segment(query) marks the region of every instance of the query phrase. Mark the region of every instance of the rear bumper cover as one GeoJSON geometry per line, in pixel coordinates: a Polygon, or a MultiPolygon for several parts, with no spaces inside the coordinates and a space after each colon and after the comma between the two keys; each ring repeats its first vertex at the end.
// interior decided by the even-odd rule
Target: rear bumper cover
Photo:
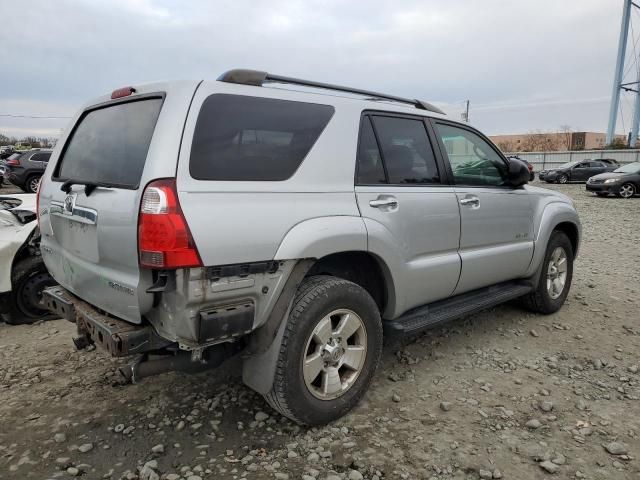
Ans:
{"type": "Polygon", "coordinates": [[[171,342],[159,336],[150,325],[136,325],[104,314],[85,302],[76,297],[60,286],[56,286],[43,290],[43,302],[50,311],[76,324],[80,335],[86,336],[90,343],[97,344],[110,353],[113,357],[120,357],[157,350],[168,346],[171,342]]]}

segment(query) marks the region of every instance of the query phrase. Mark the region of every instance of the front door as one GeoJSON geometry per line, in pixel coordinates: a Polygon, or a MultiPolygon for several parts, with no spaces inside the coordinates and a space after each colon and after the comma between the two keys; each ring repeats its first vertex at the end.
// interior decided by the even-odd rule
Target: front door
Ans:
{"type": "Polygon", "coordinates": [[[371,113],[362,117],[356,181],[357,202],[368,232],[368,249],[385,260],[394,280],[391,305],[385,312],[386,318],[393,318],[411,308],[450,296],[454,290],[460,274],[460,259],[458,253],[460,229],[459,207],[453,187],[442,181],[446,178],[442,164],[439,165],[427,133],[427,125],[421,117],[376,113],[371,113]]]}
{"type": "Polygon", "coordinates": [[[571,170],[570,180],[575,181],[584,181],[588,178],[593,175],[592,170],[590,167],[590,161],[583,161],[574,166],[571,170]]]}
{"type": "Polygon", "coordinates": [[[533,210],[528,193],[525,189],[506,186],[504,181],[507,169],[506,161],[488,141],[478,133],[466,126],[436,120],[435,127],[441,148],[450,165],[461,216],[460,254],[462,262],[462,270],[455,294],[461,293],[508,280],[519,278],[526,272],[533,254],[533,210]]]}

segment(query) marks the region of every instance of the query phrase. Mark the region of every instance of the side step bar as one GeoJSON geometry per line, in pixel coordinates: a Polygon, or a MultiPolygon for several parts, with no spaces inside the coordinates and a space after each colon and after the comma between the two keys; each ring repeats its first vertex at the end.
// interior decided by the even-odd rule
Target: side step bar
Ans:
{"type": "Polygon", "coordinates": [[[475,313],[527,294],[533,290],[532,285],[524,281],[519,282],[507,282],[476,290],[416,308],[393,320],[383,320],[384,332],[386,336],[395,338],[413,335],[432,327],[445,322],[475,313]]]}

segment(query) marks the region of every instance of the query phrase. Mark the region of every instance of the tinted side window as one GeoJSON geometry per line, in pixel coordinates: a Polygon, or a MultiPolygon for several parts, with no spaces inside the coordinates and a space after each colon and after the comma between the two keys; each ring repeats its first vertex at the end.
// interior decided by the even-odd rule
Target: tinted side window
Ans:
{"type": "Polygon", "coordinates": [[[320,135],[334,113],[332,106],[264,98],[222,94],[213,94],[205,100],[199,113],[193,138],[190,161],[190,173],[193,178],[201,180],[240,181],[274,181],[285,180],[293,175],[320,135]]]}
{"type": "Polygon", "coordinates": [[[373,119],[390,184],[431,184],[440,182],[439,174],[434,155],[424,124],[422,120],[394,117],[374,116],[373,119]]]}
{"type": "Polygon", "coordinates": [[[30,159],[30,161],[44,162],[48,162],[51,154],[49,153],[38,153],[33,155],[30,159]]]}
{"type": "Polygon", "coordinates": [[[436,124],[436,128],[444,146],[451,165],[455,183],[462,185],[498,186],[503,184],[506,171],[506,164],[491,145],[474,132],[466,129],[444,124],[436,124]]]}
{"type": "Polygon", "coordinates": [[[373,184],[386,183],[386,179],[383,164],[369,116],[365,116],[362,120],[360,138],[357,155],[358,170],[357,183],[367,185],[373,184]]]}

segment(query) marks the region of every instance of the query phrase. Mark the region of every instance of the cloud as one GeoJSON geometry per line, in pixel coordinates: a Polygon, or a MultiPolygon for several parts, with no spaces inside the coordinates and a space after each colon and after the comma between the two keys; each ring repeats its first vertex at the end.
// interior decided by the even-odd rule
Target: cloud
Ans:
{"type": "MultiPolygon", "coordinates": [[[[42,115],[60,112],[70,116],[85,101],[124,85],[179,78],[215,79],[225,69],[247,67],[420,98],[445,105],[457,119],[464,100],[471,99],[471,121],[487,133],[521,132],[570,124],[576,129],[605,130],[622,1],[582,0],[578,6],[552,0],[508,2],[504,0],[471,0],[455,2],[439,0],[344,2],[336,0],[293,0],[214,2],[205,0],[182,2],[175,0],[114,0],[106,3],[95,0],[32,0],[28,9],[19,2],[2,1],[3,18],[20,18],[20,22],[6,22],[0,30],[0,58],[12,69],[0,79],[0,114],[32,112],[28,105],[37,104],[42,115]]],[[[0,116],[0,128],[44,129],[38,120],[15,124],[0,116]]],[[[65,127],[62,120],[55,128],[65,127]]]]}

